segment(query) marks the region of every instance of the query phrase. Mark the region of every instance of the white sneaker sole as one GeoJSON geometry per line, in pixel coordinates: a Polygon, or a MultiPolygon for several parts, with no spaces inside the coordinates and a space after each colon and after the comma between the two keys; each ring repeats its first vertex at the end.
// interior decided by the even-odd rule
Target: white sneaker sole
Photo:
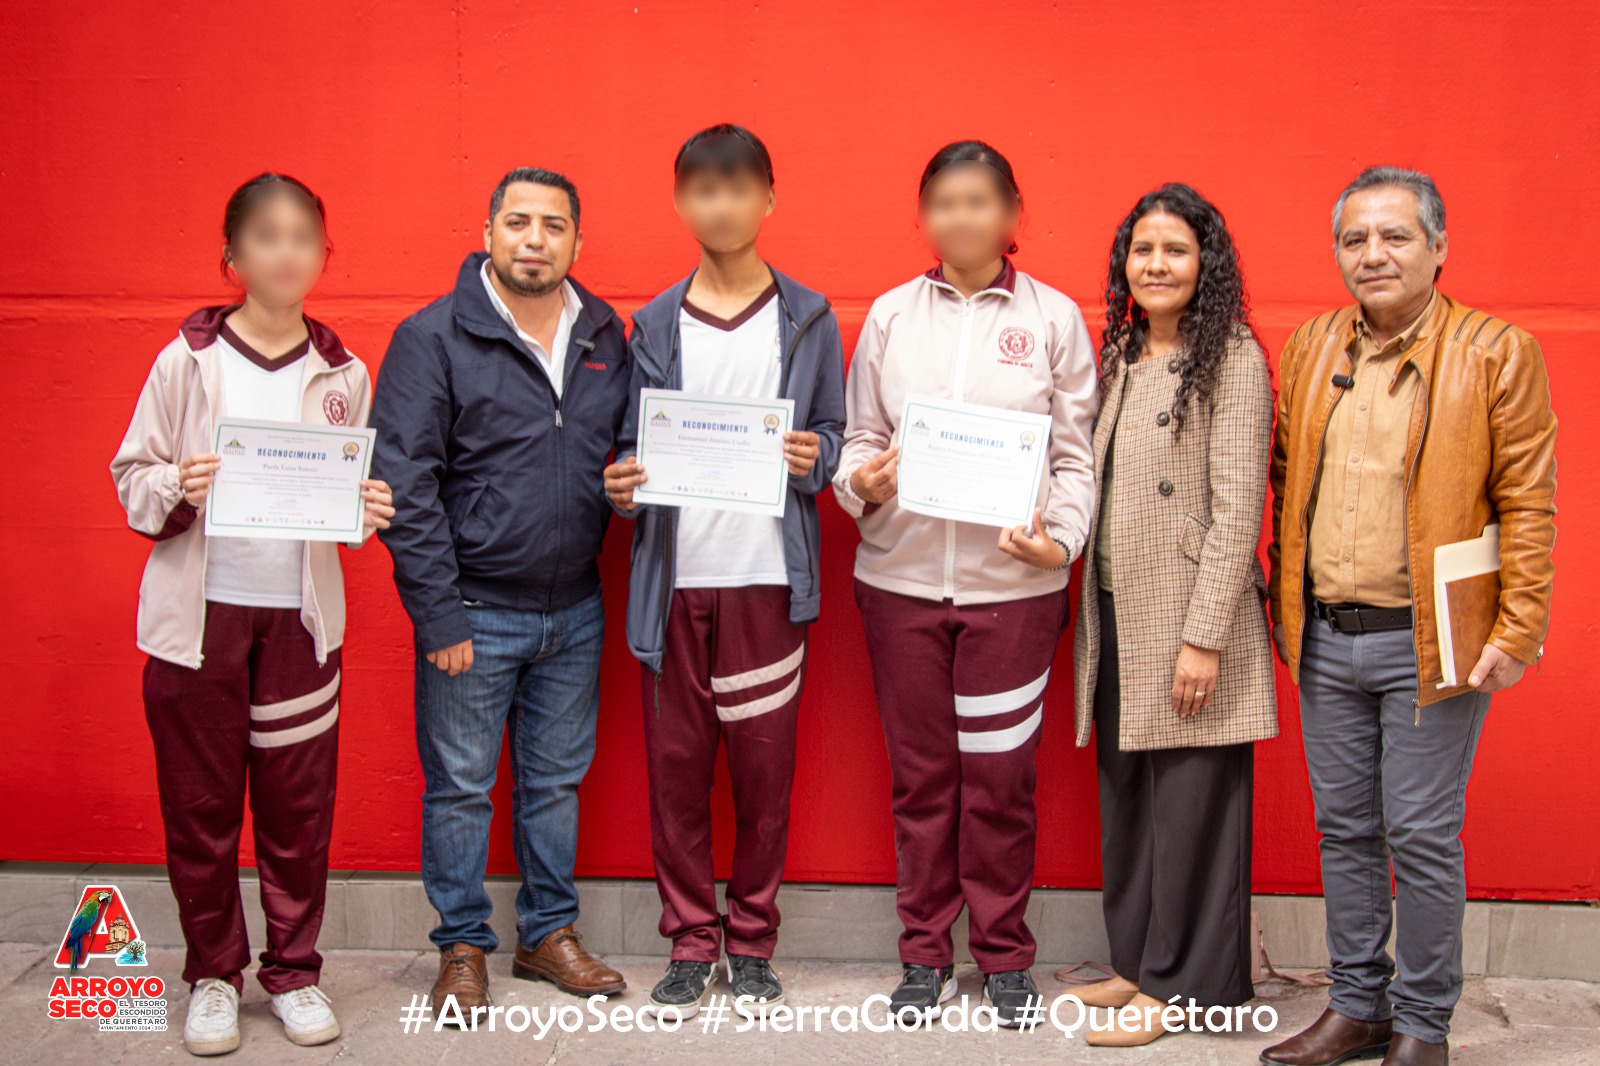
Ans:
{"type": "Polygon", "coordinates": [[[288,1039],[293,1043],[299,1046],[316,1046],[330,1042],[340,1037],[341,1031],[339,1023],[335,1020],[332,1024],[319,1030],[309,1031],[294,1031],[285,1026],[284,1031],[288,1039]]]}
{"type": "Polygon", "coordinates": [[[234,1051],[240,1046],[241,1040],[240,1034],[236,1029],[232,1034],[205,1038],[191,1038],[186,1032],[184,1036],[184,1046],[191,1055],[202,1057],[221,1055],[234,1051]]]}
{"type": "Polygon", "coordinates": [[[285,1036],[293,1043],[299,1046],[317,1046],[338,1038],[342,1031],[336,1017],[330,1020],[330,1024],[320,1029],[299,1031],[291,1029],[287,1023],[278,1012],[277,1007],[269,1000],[269,1007],[283,1024],[285,1036]]]}

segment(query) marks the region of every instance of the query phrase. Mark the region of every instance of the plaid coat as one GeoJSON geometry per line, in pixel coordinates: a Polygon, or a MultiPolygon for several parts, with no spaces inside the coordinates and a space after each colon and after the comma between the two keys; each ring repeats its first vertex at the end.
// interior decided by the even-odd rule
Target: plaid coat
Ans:
{"type": "MultiPolygon", "coordinates": [[[[1257,551],[1263,517],[1274,405],[1270,373],[1259,345],[1242,328],[1222,363],[1212,396],[1205,403],[1190,402],[1181,435],[1169,415],[1177,380],[1174,366],[1117,366],[1104,397],[1093,441],[1096,482],[1102,485],[1108,446],[1116,433],[1111,501],[1116,537],[1112,550],[1121,693],[1120,749],[1135,750],[1245,743],[1278,735],[1274,664],[1265,612],[1266,582],[1257,551]],[[1217,683],[1209,707],[1191,718],[1178,718],[1170,703],[1177,657],[1184,643],[1221,651],[1217,683]]],[[[1083,556],[1081,604],[1074,642],[1076,744],[1090,743],[1099,650],[1098,574],[1093,553],[1100,517],[1097,509],[1083,556]]]]}

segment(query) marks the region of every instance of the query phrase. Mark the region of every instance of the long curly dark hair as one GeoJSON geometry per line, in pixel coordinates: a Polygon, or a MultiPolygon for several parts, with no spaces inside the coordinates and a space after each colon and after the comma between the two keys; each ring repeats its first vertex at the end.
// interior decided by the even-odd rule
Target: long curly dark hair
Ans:
{"type": "Polygon", "coordinates": [[[1148,317],[1132,296],[1125,269],[1136,222],[1156,211],[1166,212],[1185,220],[1199,243],[1200,270],[1194,295],[1180,317],[1179,380],[1172,407],[1175,434],[1181,431],[1189,404],[1208,400],[1230,341],[1241,328],[1254,336],[1237,250],[1220,211],[1193,188],[1183,183],[1168,183],[1142,197],[1117,228],[1113,241],[1105,290],[1106,322],[1100,345],[1102,393],[1108,387],[1118,358],[1129,364],[1139,361],[1147,337],[1148,317]]]}

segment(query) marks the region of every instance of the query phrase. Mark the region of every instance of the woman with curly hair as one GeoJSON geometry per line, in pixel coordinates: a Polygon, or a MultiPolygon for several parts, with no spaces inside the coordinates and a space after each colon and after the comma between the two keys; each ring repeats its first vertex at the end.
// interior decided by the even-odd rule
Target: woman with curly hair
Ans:
{"type": "MultiPolygon", "coordinates": [[[[1249,959],[1253,742],[1277,735],[1274,670],[1264,606],[1266,583],[1256,552],[1264,506],[1273,413],[1271,374],[1251,327],[1237,253],[1220,212],[1186,184],[1167,184],[1141,198],[1115,232],[1106,288],[1106,323],[1100,347],[1101,412],[1092,444],[1099,506],[1088,536],[1075,647],[1077,745],[1086,746],[1095,734],[1102,824],[1103,906],[1115,977],[1079,990],[1090,1005],[1163,1008],[1172,996],[1206,1006],[1241,1004],[1253,996],[1249,959]]],[[[1139,1010],[1148,1027],[1088,1033],[1090,1043],[1120,1046],[1146,1044],[1164,1033],[1157,1014],[1139,1010]]]]}

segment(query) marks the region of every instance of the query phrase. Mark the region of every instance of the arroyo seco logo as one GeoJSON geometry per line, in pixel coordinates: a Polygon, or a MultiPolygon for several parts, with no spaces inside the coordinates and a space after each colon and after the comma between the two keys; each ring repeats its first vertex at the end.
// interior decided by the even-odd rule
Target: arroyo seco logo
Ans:
{"type": "Polygon", "coordinates": [[[147,967],[146,946],[124,897],[116,885],[91,885],[84,888],[68,920],[53,965],[70,973],[55,977],[49,993],[48,1013],[51,1018],[97,1018],[101,1031],[164,1031],[167,1027],[164,981],[160,977],[115,969],[106,974],[87,975],[87,966],[94,961],[110,962],[116,967],[147,967]]]}

